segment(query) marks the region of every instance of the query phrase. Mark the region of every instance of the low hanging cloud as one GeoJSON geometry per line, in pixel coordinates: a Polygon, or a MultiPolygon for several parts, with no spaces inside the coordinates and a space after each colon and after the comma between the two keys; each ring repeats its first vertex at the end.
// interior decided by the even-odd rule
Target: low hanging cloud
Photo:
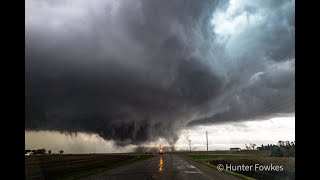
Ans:
{"type": "Polygon", "coordinates": [[[191,0],[157,1],[142,0],[134,1],[106,1],[98,0],[88,1],[82,0],[76,1],[26,0],[25,78],[26,102],[26,130],[49,130],[67,132],[81,132],[96,133],[104,139],[115,141],[117,145],[139,144],[164,138],[173,145],[178,138],[179,131],[187,126],[259,119],[286,114],[294,113],[294,72],[295,66],[294,43],[295,26],[294,21],[294,1],[219,1],[211,0],[195,1],[191,0]]]}

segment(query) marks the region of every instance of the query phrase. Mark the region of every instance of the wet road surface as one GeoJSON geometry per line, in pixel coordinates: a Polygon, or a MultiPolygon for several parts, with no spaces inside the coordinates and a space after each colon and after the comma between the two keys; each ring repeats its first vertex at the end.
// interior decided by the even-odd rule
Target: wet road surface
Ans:
{"type": "Polygon", "coordinates": [[[201,164],[192,161],[178,156],[173,154],[164,154],[148,159],[144,160],[125,166],[112,170],[90,176],[82,179],[83,180],[121,180],[150,180],[154,179],[169,180],[218,180],[228,180],[239,179],[235,177],[224,173],[223,173],[201,164]]]}

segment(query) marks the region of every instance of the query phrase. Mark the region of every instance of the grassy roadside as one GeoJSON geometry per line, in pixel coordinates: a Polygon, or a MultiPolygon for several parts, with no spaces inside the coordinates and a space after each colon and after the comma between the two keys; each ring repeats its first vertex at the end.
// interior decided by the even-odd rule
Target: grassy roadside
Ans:
{"type": "Polygon", "coordinates": [[[94,168],[87,170],[79,172],[70,173],[58,178],[55,179],[60,180],[72,180],[77,179],[95,174],[105,171],[113,169],[130,164],[134,163],[135,162],[153,157],[155,157],[151,155],[134,155],[134,158],[123,161],[120,162],[112,165],[111,166],[107,165],[100,167],[94,168]]]}
{"type": "MultiPolygon", "coordinates": [[[[189,155],[180,155],[182,156],[193,161],[203,164],[212,168],[216,170],[217,170],[217,166],[213,165],[214,164],[209,164],[209,162],[205,160],[196,159],[196,158],[188,156],[189,155]]],[[[223,172],[227,174],[232,175],[238,178],[245,180],[254,180],[256,179],[240,174],[239,174],[235,172],[226,170],[224,170],[220,172],[223,172]]]]}

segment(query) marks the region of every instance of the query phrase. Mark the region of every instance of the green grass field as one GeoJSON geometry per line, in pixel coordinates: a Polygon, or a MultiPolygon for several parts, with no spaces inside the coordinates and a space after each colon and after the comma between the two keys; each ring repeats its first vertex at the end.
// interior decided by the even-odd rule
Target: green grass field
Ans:
{"type": "Polygon", "coordinates": [[[239,166],[244,165],[253,166],[253,167],[257,164],[265,166],[270,166],[271,164],[276,165],[283,165],[283,171],[261,171],[257,170],[245,171],[228,171],[224,170],[223,172],[233,175],[242,179],[295,179],[295,157],[270,157],[268,153],[262,153],[258,151],[243,151],[241,152],[234,152],[226,154],[221,153],[215,154],[214,152],[204,153],[183,153],[184,156],[193,160],[209,166],[215,169],[218,164],[227,165],[225,164],[230,164],[233,166],[239,166]]]}

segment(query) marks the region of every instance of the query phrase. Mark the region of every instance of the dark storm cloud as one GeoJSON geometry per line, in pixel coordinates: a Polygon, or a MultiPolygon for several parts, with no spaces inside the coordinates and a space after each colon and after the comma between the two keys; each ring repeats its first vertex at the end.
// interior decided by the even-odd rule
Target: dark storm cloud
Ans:
{"type": "MultiPolygon", "coordinates": [[[[225,47],[227,53],[224,66],[230,67],[230,70],[235,70],[228,79],[234,79],[238,78],[241,82],[237,89],[223,98],[223,100],[206,110],[203,117],[190,122],[189,126],[205,124],[222,123],[233,121],[256,120],[295,113],[295,56],[294,52],[295,48],[294,39],[294,1],[269,2],[265,1],[245,1],[239,4],[233,3],[227,12],[226,19],[233,18],[233,23],[237,23],[241,22],[248,26],[237,28],[237,33],[231,36],[225,47]],[[211,114],[208,112],[218,108],[222,109],[211,114]],[[246,21],[242,21],[241,17],[245,17],[246,21]],[[228,61],[232,61],[232,67],[230,64],[228,61]]],[[[218,17],[217,21],[223,23],[218,17]]]]}
{"type": "MultiPolygon", "coordinates": [[[[276,5],[261,3],[264,11],[272,11],[273,6],[278,7],[274,16],[266,16],[263,23],[250,29],[266,31],[251,32],[251,37],[244,40],[249,30],[244,31],[239,35],[229,40],[228,45],[217,42],[220,35],[214,32],[215,25],[211,23],[213,15],[216,11],[222,11],[231,7],[226,0],[220,2],[212,0],[195,1],[191,0],[161,1],[140,0],[136,1],[58,1],[30,1],[26,3],[26,130],[53,130],[69,132],[83,132],[96,133],[106,139],[115,140],[118,145],[138,144],[163,137],[172,143],[176,141],[180,130],[187,125],[244,120],[255,112],[264,112],[266,116],[284,111],[277,109],[269,112],[265,111],[266,107],[278,105],[283,97],[294,96],[294,49],[292,37],[286,33],[294,33],[294,25],[290,19],[293,14],[288,10],[287,14],[279,14],[281,10],[290,9],[287,2],[276,5]],[[277,24],[275,18],[282,18],[285,24],[277,24]],[[266,23],[271,23],[270,28],[265,28],[266,23]],[[239,55],[235,59],[233,52],[239,55]],[[253,102],[252,98],[258,99],[253,102]],[[237,47],[247,47],[243,49],[237,47]]],[[[292,113],[295,109],[289,108],[284,112],[292,113]]],[[[259,5],[252,5],[251,9],[259,9],[259,5]]]]}

